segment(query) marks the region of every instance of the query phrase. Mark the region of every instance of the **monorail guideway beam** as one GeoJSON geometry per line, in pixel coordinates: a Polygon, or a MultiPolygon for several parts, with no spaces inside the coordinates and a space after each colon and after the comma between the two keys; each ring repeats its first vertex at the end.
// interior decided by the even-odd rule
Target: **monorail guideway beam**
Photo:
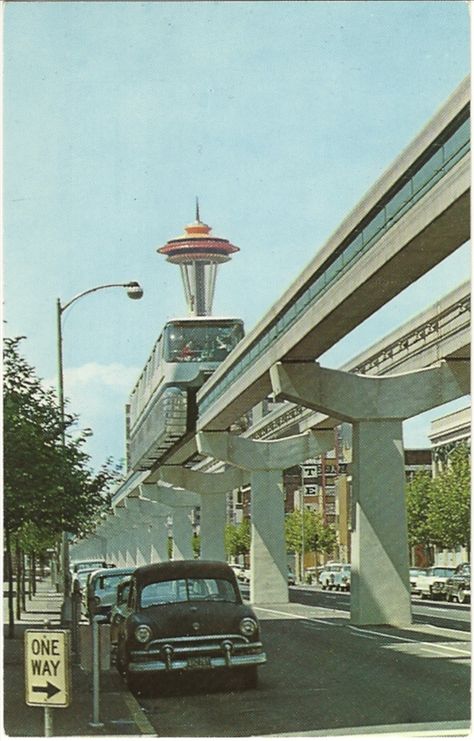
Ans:
{"type": "Polygon", "coordinates": [[[224,432],[201,433],[197,435],[198,448],[201,453],[248,471],[251,485],[251,542],[250,563],[251,569],[250,598],[252,603],[288,603],[288,594],[284,515],[283,470],[330,449],[333,445],[333,433],[308,433],[275,441],[255,441],[224,432]]]}
{"type": "Polygon", "coordinates": [[[277,398],[299,403],[353,424],[353,477],[352,488],[354,520],[352,538],[351,621],[355,625],[376,624],[406,625],[412,623],[409,577],[408,573],[409,557],[406,515],[404,458],[402,424],[404,420],[469,393],[469,361],[450,361],[431,368],[395,376],[369,377],[320,367],[317,363],[279,363],[271,368],[272,385],[277,398]]]}
{"type": "Polygon", "coordinates": [[[196,492],[200,498],[200,521],[201,559],[226,561],[225,540],[226,508],[226,497],[229,492],[248,483],[249,477],[243,470],[233,468],[223,472],[213,473],[192,470],[179,466],[168,465],[160,468],[158,472],[161,480],[190,491],[196,492]]]}

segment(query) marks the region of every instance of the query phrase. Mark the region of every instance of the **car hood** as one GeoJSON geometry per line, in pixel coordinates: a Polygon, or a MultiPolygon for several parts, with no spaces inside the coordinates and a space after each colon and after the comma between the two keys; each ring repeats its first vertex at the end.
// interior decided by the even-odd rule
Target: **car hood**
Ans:
{"type": "MultiPolygon", "coordinates": [[[[240,633],[240,621],[245,617],[251,617],[258,622],[254,612],[250,607],[233,603],[219,602],[194,601],[190,602],[155,606],[145,608],[129,617],[127,623],[132,634],[137,625],[149,625],[153,632],[153,639],[164,638],[176,636],[223,635],[230,633],[240,633]]],[[[254,638],[259,635],[255,633],[254,638]]]]}

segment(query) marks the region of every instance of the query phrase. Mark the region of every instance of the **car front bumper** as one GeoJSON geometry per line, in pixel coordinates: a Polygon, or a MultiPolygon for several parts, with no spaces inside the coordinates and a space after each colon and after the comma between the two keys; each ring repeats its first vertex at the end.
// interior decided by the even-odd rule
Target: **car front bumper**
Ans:
{"type": "Polygon", "coordinates": [[[130,655],[130,661],[128,665],[128,671],[134,673],[142,673],[183,671],[224,668],[233,668],[260,665],[266,663],[266,655],[260,642],[247,643],[243,645],[233,645],[228,641],[223,641],[220,647],[209,646],[207,651],[205,646],[186,646],[174,645],[170,640],[157,650],[152,649],[132,651],[130,655]]]}

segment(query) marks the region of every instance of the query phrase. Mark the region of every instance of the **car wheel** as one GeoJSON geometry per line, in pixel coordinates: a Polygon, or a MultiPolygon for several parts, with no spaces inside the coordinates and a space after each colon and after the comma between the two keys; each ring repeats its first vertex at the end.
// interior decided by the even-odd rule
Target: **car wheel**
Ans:
{"type": "Polygon", "coordinates": [[[447,591],[446,594],[446,602],[451,602],[452,600],[452,595],[451,593],[447,591]]]}
{"type": "Polygon", "coordinates": [[[464,590],[461,588],[460,588],[457,593],[457,600],[459,604],[463,604],[466,600],[466,596],[464,590]]]}
{"type": "Polygon", "coordinates": [[[248,689],[256,689],[258,685],[258,671],[256,666],[250,666],[239,669],[241,683],[243,688],[248,689]]]}

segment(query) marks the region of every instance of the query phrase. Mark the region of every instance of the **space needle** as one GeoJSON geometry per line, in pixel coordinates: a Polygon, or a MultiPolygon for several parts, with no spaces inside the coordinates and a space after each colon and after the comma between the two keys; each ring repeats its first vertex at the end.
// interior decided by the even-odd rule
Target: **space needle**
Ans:
{"type": "Polygon", "coordinates": [[[170,240],[162,247],[158,248],[157,252],[166,256],[168,262],[179,265],[189,313],[192,316],[211,316],[217,270],[219,265],[230,260],[233,253],[239,251],[238,247],[230,243],[229,240],[211,235],[211,227],[200,221],[199,202],[196,198],[196,218],[194,222],[184,227],[184,235],[170,240]]]}

